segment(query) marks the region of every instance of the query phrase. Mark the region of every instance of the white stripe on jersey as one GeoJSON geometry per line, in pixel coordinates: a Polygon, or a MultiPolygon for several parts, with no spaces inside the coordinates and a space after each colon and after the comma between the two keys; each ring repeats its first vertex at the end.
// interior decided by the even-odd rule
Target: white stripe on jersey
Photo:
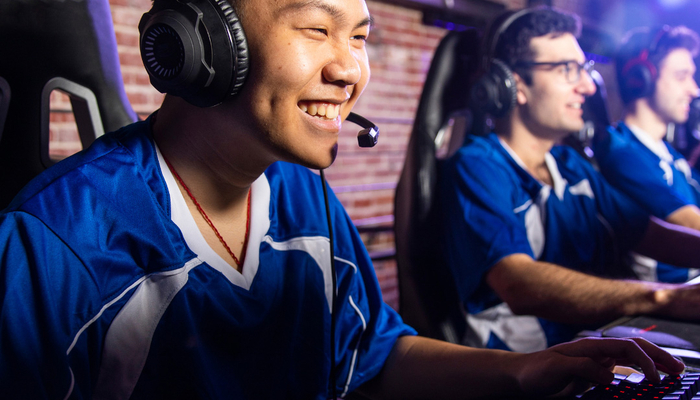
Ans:
{"type": "Polygon", "coordinates": [[[129,399],[145,364],[153,335],[159,322],[172,300],[187,283],[190,270],[201,264],[201,260],[196,258],[189,261],[179,269],[151,274],[146,277],[114,319],[107,332],[105,339],[101,364],[93,399],[129,399]]]}
{"type": "Polygon", "coordinates": [[[357,355],[360,343],[367,326],[366,321],[360,310],[356,305],[351,296],[349,296],[348,299],[349,303],[358,315],[362,322],[363,329],[358,338],[355,348],[353,352],[352,359],[350,363],[350,367],[347,378],[345,387],[343,392],[340,397],[344,398],[347,395],[356,364],[357,355]]]}
{"type": "Polygon", "coordinates": [[[279,251],[284,251],[297,250],[306,252],[312,257],[322,271],[324,282],[324,291],[329,309],[332,313],[331,307],[333,288],[333,283],[331,274],[330,257],[330,243],[329,238],[321,236],[307,237],[298,237],[282,242],[275,242],[273,238],[266,234],[262,241],[269,243],[272,248],[279,251]]]}

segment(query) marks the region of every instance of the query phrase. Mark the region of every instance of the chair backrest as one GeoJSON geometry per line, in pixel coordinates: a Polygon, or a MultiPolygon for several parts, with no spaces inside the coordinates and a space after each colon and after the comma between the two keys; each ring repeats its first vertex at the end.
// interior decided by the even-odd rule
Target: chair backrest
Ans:
{"type": "MultiPolygon", "coordinates": [[[[52,163],[48,156],[48,100],[51,90],[57,89],[69,94],[83,146],[89,145],[99,133],[115,130],[138,119],[127,99],[123,85],[115,35],[108,0],[59,1],[23,0],[21,1],[0,1],[0,46],[0,77],[4,80],[12,94],[7,111],[0,141],[0,204],[2,210],[26,183],[52,163]]],[[[0,123],[3,115],[0,106],[0,123]]]]}
{"type": "Polygon", "coordinates": [[[2,139],[2,134],[4,127],[10,100],[11,96],[11,92],[9,86],[6,80],[0,77],[0,142],[2,139]]]}
{"type": "Polygon", "coordinates": [[[409,142],[404,166],[397,186],[395,200],[395,238],[399,279],[400,313],[406,322],[415,328],[421,335],[454,342],[461,340],[466,324],[452,276],[442,258],[439,244],[436,239],[437,219],[438,151],[443,135],[452,120],[464,122],[453,126],[448,150],[442,154],[447,157],[462,144],[464,136],[483,126],[483,118],[468,112],[469,85],[478,65],[477,53],[480,41],[477,30],[470,29],[462,32],[450,32],[443,39],[435,52],[423,89],[409,142]]]}

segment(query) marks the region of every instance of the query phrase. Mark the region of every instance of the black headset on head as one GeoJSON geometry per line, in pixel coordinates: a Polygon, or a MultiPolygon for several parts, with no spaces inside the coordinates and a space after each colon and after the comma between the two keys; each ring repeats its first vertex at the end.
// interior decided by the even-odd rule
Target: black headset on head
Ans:
{"type": "Polygon", "coordinates": [[[643,48],[637,56],[627,61],[621,71],[621,80],[620,85],[623,92],[636,99],[651,96],[654,91],[656,79],[658,78],[658,69],[649,59],[657,50],[660,41],[669,33],[671,29],[668,25],[665,25],[655,33],[647,47],[643,48]]]}
{"type": "Polygon", "coordinates": [[[517,91],[516,82],[512,71],[505,62],[495,57],[496,49],[501,35],[519,18],[533,11],[531,8],[525,8],[511,14],[500,23],[492,27],[486,41],[484,43],[484,52],[482,58],[481,74],[472,86],[470,94],[470,102],[475,108],[496,118],[504,116],[515,106],[517,91]]]}
{"type": "MultiPolygon", "coordinates": [[[[247,40],[239,18],[227,0],[155,0],[152,9],[143,15],[139,24],[141,56],[152,85],[162,93],[167,93],[177,96],[198,107],[210,107],[222,103],[227,97],[236,95],[244,84],[249,68],[249,58],[247,40]]],[[[358,134],[358,144],[362,147],[373,147],[378,141],[379,128],[368,120],[351,112],[346,119],[364,128],[358,134]]]]}

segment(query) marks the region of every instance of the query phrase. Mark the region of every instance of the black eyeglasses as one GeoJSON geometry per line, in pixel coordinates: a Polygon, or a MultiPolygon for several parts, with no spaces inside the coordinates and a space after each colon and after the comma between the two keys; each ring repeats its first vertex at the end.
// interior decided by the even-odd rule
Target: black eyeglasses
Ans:
{"type": "Polygon", "coordinates": [[[521,68],[530,68],[540,66],[550,67],[552,69],[562,66],[564,67],[564,75],[568,83],[578,83],[581,78],[581,72],[582,70],[589,74],[594,68],[595,63],[593,60],[589,60],[583,63],[579,63],[573,60],[566,60],[568,61],[552,62],[519,62],[514,66],[521,68]]]}

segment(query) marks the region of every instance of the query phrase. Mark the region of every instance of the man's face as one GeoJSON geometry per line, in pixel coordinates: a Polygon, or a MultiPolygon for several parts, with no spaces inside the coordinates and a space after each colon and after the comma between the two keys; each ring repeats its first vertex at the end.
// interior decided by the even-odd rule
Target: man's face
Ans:
{"type": "MultiPolygon", "coordinates": [[[[572,132],[578,131],[584,127],[582,106],[586,97],[595,93],[596,87],[587,72],[581,70],[580,79],[576,82],[571,82],[567,79],[566,68],[563,64],[555,67],[547,66],[532,66],[532,85],[527,85],[519,78],[518,89],[518,99],[519,115],[523,122],[533,134],[555,140],[559,139],[572,132]]],[[[585,56],[580,48],[576,39],[572,34],[567,33],[558,36],[548,35],[531,39],[530,45],[535,54],[533,62],[552,62],[573,61],[582,64],[586,61],[585,56]]]]}
{"type": "Polygon", "coordinates": [[[698,87],[694,79],[696,67],[691,54],[687,49],[679,48],[671,51],[661,62],[659,66],[659,76],[656,82],[655,91],[650,100],[651,107],[664,122],[681,124],[687,121],[689,113],[689,107],[692,99],[698,95],[698,87]]]}
{"type": "Polygon", "coordinates": [[[233,99],[237,109],[242,111],[242,119],[245,126],[274,158],[298,163],[313,168],[325,168],[332,163],[337,152],[337,140],[342,121],[347,117],[369,80],[370,73],[365,44],[370,28],[370,17],[364,0],[251,0],[243,2],[243,26],[249,44],[250,68],[248,78],[240,94],[233,99]]]}

